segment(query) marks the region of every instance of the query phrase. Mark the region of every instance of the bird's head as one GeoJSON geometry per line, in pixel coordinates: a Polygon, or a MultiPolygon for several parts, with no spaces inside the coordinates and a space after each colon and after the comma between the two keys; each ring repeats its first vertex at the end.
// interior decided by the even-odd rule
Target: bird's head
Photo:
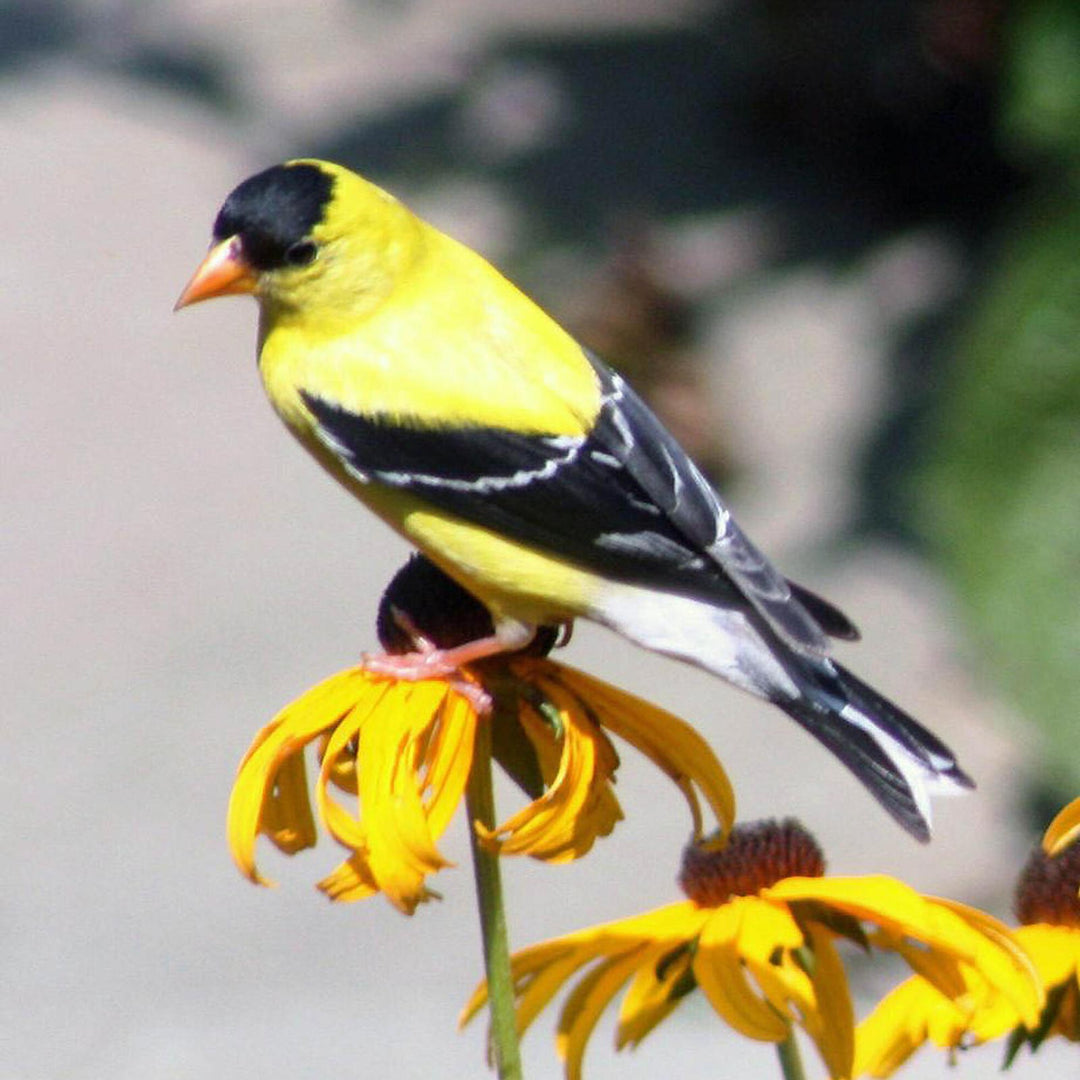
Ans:
{"type": "Polygon", "coordinates": [[[377,305],[419,250],[421,226],[411,213],[388,193],[341,166],[312,159],[298,159],[266,169],[242,182],[227,198],[214,222],[211,249],[178,299],[176,309],[222,295],[251,294],[272,315],[293,311],[332,320],[335,314],[352,319],[377,305]]]}

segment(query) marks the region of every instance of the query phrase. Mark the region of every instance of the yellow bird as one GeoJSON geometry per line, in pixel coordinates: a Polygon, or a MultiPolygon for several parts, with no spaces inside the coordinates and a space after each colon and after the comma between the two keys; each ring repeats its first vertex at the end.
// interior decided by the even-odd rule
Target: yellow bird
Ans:
{"type": "Polygon", "coordinates": [[[290,430],[336,479],[488,608],[495,634],[451,650],[429,650],[385,663],[404,678],[448,673],[464,662],[525,646],[539,628],[589,618],[652,650],[691,662],[779,706],[838,756],[904,828],[923,841],[929,837],[929,795],[973,786],[944,743],[829,657],[827,636],[858,637],[851,623],[829,603],[785,579],[747,538],[693,462],[634,391],[476,253],[421,220],[385,191],[343,167],[312,159],[276,165],[244,181],[228,197],[214,222],[212,247],[176,306],[226,294],[251,293],[259,303],[259,369],[271,402],[290,430]]]}

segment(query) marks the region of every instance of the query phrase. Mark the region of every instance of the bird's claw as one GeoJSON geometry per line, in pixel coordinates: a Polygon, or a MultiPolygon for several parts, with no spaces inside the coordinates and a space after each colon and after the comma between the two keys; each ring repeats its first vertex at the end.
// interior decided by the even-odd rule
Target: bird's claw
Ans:
{"type": "Polygon", "coordinates": [[[487,691],[442,651],[423,638],[424,648],[414,637],[414,641],[418,646],[415,651],[403,654],[363,654],[360,661],[363,669],[374,674],[405,681],[420,681],[428,679],[443,679],[458,693],[467,699],[481,716],[489,714],[493,706],[493,699],[487,691]]]}

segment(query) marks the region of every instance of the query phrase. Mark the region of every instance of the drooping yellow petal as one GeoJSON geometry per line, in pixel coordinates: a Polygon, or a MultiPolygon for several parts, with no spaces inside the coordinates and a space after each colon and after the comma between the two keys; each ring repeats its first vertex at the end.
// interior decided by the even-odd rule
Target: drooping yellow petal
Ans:
{"type": "Polygon", "coordinates": [[[1042,847],[1045,853],[1052,856],[1058,855],[1080,837],[1080,798],[1077,798],[1064,807],[1054,818],[1043,836],[1042,847]]]}
{"type": "Polygon", "coordinates": [[[382,693],[346,713],[325,741],[316,795],[320,815],[332,837],[354,853],[318,886],[333,899],[358,899],[381,890],[400,909],[408,913],[431,895],[424,885],[424,878],[447,864],[435,847],[435,839],[442,834],[462,796],[471,760],[476,714],[470,703],[441,680],[410,682],[382,680],[382,693]],[[329,794],[342,760],[349,758],[361,763],[356,773],[355,817],[329,794]]]}
{"type": "Polygon", "coordinates": [[[868,940],[883,951],[895,951],[916,974],[922,977],[948,998],[955,998],[965,993],[967,989],[963,973],[963,962],[955,955],[924,947],[922,943],[897,936],[894,932],[870,934],[868,940]]]}
{"type": "Polygon", "coordinates": [[[739,954],[760,961],[766,961],[776,949],[795,949],[802,945],[804,940],[803,933],[788,907],[784,905],[767,903],[754,896],[732,898],[729,903],[738,904],[742,913],[742,921],[738,938],[739,954]]]}
{"type": "Polygon", "coordinates": [[[270,884],[256,869],[254,851],[264,804],[271,793],[281,764],[324,732],[333,727],[345,712],[367,699],[377,699],[382,693],[385,683],[378,681],[362,670],[354,668],[338,673],[315,686],[282,710],[258,734],[241,761],[230,799],[227,818],[227,837],[234,860],[246,877],[259,884],[270,884]]]}
{"type": "Polygon", "coordinates": [[[856,877],[787,877],[761,892],[764,897],[783,901],[814,900],[880,926],[905,931],[911,928],[931,930],[932,918],[928,904],[922,895],[898,880],[881,874],[856,877]]]}
{"type": "Polygon", "coordinates": [[[611,957],[598,965],[581,979],[569,996],[561,1012],[556,1035],[556,1050],[564,1065],[567,1080],[581,1080],[582,1065],[587,1041],[604,1010],[618,991],[631,976],[644,957],[653,952],[648,943],[643,943],[626,953],[611,957]]]}
{"type": "Polygon", "coordinates": [[[606,788],[610,783],[615,763],[610,758],[610,745],[601,731],[587,717],[574,714],[574,704],[560,687],[553,684],[545,687],[545,691],[560,713],[563,729],[563,744],[558,773],[542,795],[484,838],[504,854],[527,854],[552,862],[563,862],[577,857],[591,846],[596,837],[586,829],[591,818],[585,811],[597,788],[606,788]]]}
{"type": "Polygon", "coordinates": [[[443,705],[443,713],[433,738],[429,740],[421,767],[425,780],[424,787],[427,794],[426,813],[431,834],[437,838],[444,833],[464,795],[472,763],[478,715],[472,703],[460,694],[450,693],[443,705]]]}
{"type": "Polygon", "coordinates": [[[849,1077],[852,1062],[854,1038],[854,1016],[845,972],[827,931],[811,922],[806,925],[806,938],[786,905],[777,905],[752,897],[746,897],[738,947],[747,969],[774,1010],[790,1023],[799,1023],[815,1041],[832,1078],[849,1077]]]}
{"type": "Polygon", "coordinates": [[[953,1018],[953,1030],[959,1038],[962,1033],[964,1018],[958,1007],[920,976],[913,976],[887,994],[857,1029],[853,1075],[886,1078],[905,1063],[926,1040],[928,1033],[928,1016],[932,1011],[941,1010],[953,1018]]]}
{"type": "Polygon", "coordinates": [[[575,669],[558,665],[558,679],[596,712],[603,727],[627,741],[648,757],[677,784],[690,806],[696,837],[713,830],[704,825],[697,796],[698,788],[702,792],[725,835],[734,823],[735,797],[730,782],[710,746],[692,727],[670,713],[575,669]]]}
{"type": "Polygon", "coordinates": [[[679,1003],[694,983],[691,971],[693,952],[689,946],[672,953],[669,949],[655,949],[639,966],[620,1004],[615,1043],[617,1049],[638,1045],[679,1003]]]}
{"type": "MultiPolygon", "coordinates": [[[[354,754],[340,753],[334,760],[327,779],[343,793],[354,797],[357,795],[356,764],[354,754]]],[[[315,743],[317,761],[322,765],[330,738],[332,733],[324,732],[315,743]]]]}
{"type": "Polygon", "coordinates": [[[811,923],[806,930],[813,961],[810,976],[814,992],[814,1007],[803,1011],[801,1023],[816,1045],[831,1078],[848,1077],[852,1075],[855,1041],[854,1012],[846,973],[828,930],[811,923]]]}
{"type": "MultiPolygon", "coordinates": [[[[511,975],[517,1003],[516,1021],[519,1035],[524,1033],[541,1010],[546,1006],[575,971],[595,959],[595,954],[585,946],[567,946],[562,939],[554,939],[514,954],[511,959],[511,975]]],[[[488,987],[485,979],[477,985],[458,1017],[458,1024],[461,1028],[471,1021],[488,1000],[488,987]]]]}
{"type": "MultiPolygon", "coordinates": [[[[887,1076],[900,1065],[924,1042],[928,1041],[938,1047],[949,1050],[1002,1038],[1024,1021],[1009,998],[988,982],[977,969],[959,961],[955,970],[960,988],[943,993],[939,982],[916,975],[902,983],[883,999],[858,1029],[856,1057],[857,1075],[887,1076]]],[[[910,963],[913,958],[905,950],[903,954],[910,963]]]]}
{"type": "Polygon", "coordinates": [[[371,873],[365,853],[357,852],[319,882],[316,887],[332,901],[354,901],[367,898],[379,892],[379,886],[371,873]]]}
{"type": "Polygon", "coordinates": [[[433,681],[413,683],[408,709],[396,713],[383,709],[375,723],[366,724],[359,730],[357,755],[359,803],[367,841],[368,859],[372,874],[387,898],[404,912],[411,913],[424,893],[424,878],[449,864],[438,851],[424,811],[417,770],[425,737],[448,692],[447,684],[433,681]]]}
{"type": "MultiPolygon", "coordinates": [[[[670,951],[694,939],[710,915],[687,900],[629,918],[591,927],[520,950],[511,957],[511,969],[519,1004],[519,1023],[523,1014],[527,1016],[523,1029],[575,971],[596,959],[621,954],[634,949],[643,941],[656,943],[661,951],[670,951]],[[542,992],[534,987],[533,980],[543,974],[542,992]],[[556,973],[556,978],[548,980],[546,968],[556,973]]],[[[467,1023],[487,1000],[487,983],[481,983],[474,991],[459,1018],[459,1024],[467,1023]]]]}
{"type": "MultiPolygon", "coordinates": [[[[544,845],[531,843],[521,852],[553,862],[568,861],[586,854],[598,838],[609,835],[623,815],[612,786],[618,758],[605,732],[593,722],[590,711],[568,694],[561,710],[549,695],[546,704],[558,714],[558,722],[553,725],[546,709],[541,713],[539,703],[523,695],[520,700],[519,719],[523,730],[535,750],[548,797],[562,809],[550,819],[544,845]],[[572,776],[582,776],[583,797],[571,807],[566,800],[572,776]],[[582,764],[567,761],[567,755],[579,758],[584,748],[592,761],[587,782],[582,764]]],[[[545,806],[542,801],[499,826],[494,835],[507,836],[545,806]]],[[[504,845],[499,850],[508,854],[511,850],[504,845]]]]}
{"type": "Polygon", "coordinates": [[[382,706],[390,710],[402,707],[403,699],[407,700],[408,686],[387,683],[382,694],[378,698],[349,710],[330,734],[325,746],[315,794],[320,817],[331,836],[340,844],[355,851],[366,850],[367,833],[359,815],[359,800],[358,787],[355,797],[357,812],[355,816],[348,813],[330,793],[329,786],[343,756],[355,757],[355,746],[361,727],[375,716],[382,706]]]}
{"type": "MultiPolygon", "coordinates": [[[[936,905],[945,907],[959,915],[965,922],[986,937],[1011,958],[1015,965],[1026,970],[1032,977],[1032,982],[1037,982],[1033,965],[1027,952],[1017,939],[1015,930],[1007,927],[997,919],[978,908],[948,898],[934,897],[929,899],[936,905]]],[[[1040,1001],[1033,1003],[1035,1008],[1041,1007],[1041,995],[1037,995],[1040,1001]]]]}
{"type": "MultiPolygon", "coordinates": [[[[972,908],[923,896],[899,881],[881,875],[849,878],[788,878],[763,891],[763,896],[790,901],[813,899],[856,918],[876,924],[883,932],[874,939],[882,947],[899,947],[906,938],[913,938],[925,947],[970,963],[994,988],[1007,995],[1023,1017],[1037,1017],[1041,992],[1027,956],[1004,925],[982,912],[972,915],[972,908]]],[[[933,969],[924,966],[922,974],[933,979],[933,969]]]]}
{"type": "Polygon", "coordinates": [[[281,852],[291,855],[314,846],[317,841],[317,832],[308,789],[305,761],[302,753],[295,753],[284,760],[278,768],[273,788],[264,801],[259,823],[259,831],[268,837],[281,852]]]}
{"type": "Polygon", "coordinates": [[[743,921],[748,906],[746,902],[757,898],[738,897],[723,906],[713,910],[700,935],[692,966],[695,979],[717,1013],[739,1032],[753,1039],[776,1042],[785,1040],[791,1031],[788,1021],[754,991],[743,967],[739,946],[743,921]]]}

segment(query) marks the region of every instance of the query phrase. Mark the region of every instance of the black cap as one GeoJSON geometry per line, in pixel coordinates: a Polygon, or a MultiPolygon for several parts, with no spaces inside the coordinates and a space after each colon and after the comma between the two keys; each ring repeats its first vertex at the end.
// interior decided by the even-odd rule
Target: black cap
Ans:
{"type": "Polygon", "coordinates": [[[245,180],[229,195],[218,215],[213,228],[214,239],[219,242],[233,236],[240,236],[245,259],[255,270],[266,271],[309,261],[316,253],[310,239],[312,231],[324,217],[326,207],[332,196],[334,177],[315,164],[296,163],[273,166],[245,180]]]}

